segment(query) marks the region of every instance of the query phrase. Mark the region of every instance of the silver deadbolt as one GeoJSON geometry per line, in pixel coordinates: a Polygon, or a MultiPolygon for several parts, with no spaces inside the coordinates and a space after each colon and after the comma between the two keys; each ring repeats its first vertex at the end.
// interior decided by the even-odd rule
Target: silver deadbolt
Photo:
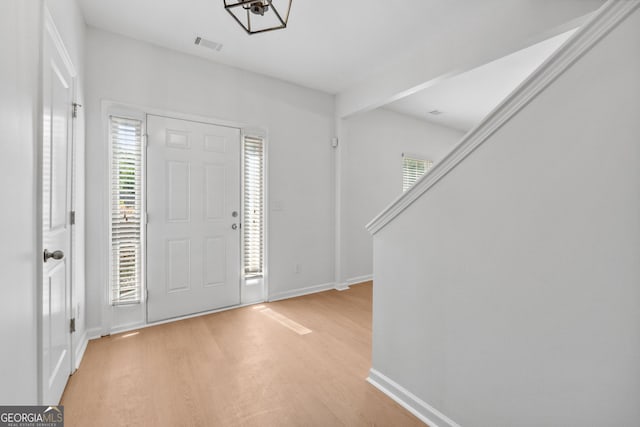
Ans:
{"type": "Polygon", "coordinates": [[[233,223],[235,224],[232,224],[231,228],[234,230],[236,230],[238,226],[236,225],[238,224],[233,223]]]}
{"type": "Polygon", "coordinates": [[[233,211],[232,213],[232,217],[234,217],[234,218],[238,216],[238,212],[237,211],[233,211]]]}
{"type": "Polygon", "coordinates": [[[57,250],[53,252],[48,251],[50,250],[45,249],[44,252],[44,257],[43,255],[44,262],[48,262],[48,259],[52,258],[55,260],[59,260],[63,258],[64,256],[64,252],[60,250],[57,250]]]}

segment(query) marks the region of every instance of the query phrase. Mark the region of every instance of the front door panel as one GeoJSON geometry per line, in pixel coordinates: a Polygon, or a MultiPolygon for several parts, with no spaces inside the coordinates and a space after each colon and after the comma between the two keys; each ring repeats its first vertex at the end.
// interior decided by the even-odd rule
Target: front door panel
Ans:
{"type": "Polygon", "coordinates": [[[147,240],[147,256],[148,322],[156,321],[239,304],[240,300],[240,238],[238,218],[232,215],[240,211],[240,129],[150,115],[147,118],[148,139],[147,158],[147,207],[148,211],[147,240]]]}

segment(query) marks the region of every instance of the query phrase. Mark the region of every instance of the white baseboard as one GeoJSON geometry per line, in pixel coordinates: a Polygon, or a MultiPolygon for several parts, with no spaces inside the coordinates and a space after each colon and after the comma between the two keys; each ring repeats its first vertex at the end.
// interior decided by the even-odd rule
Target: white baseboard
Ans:
{"type": "Polygon", "coordinates": [[[76,347],[74,351],[74,364],[75,362],[74,370],[77,370],[79,367],[87,347],[88,343],[88,335],[86,329],[79,338],[76,347]]]}
{"type": "Polygon", "coordinates": [[[439,411],[428,404],[400,385],[371,367],[367,381],[371,384],[410,412],[422,421],[431,427],[459,427],[461,426],[439,411]]]}
{"type": "Polygon", "coordinates": [[[325,291],[333,289],[337,289],[335,283],[331,282],[332,283],[327,283],[288,291],[276,293],[269,296],[268,301],[271,302],[291,298],[325,291]]]}
{"type": "Polygon", "coordinates": [[[349,286],[365,282],[372,281],[373,279],[373,274],[368,274],[370,275],[365,275],[351,278],[346,280],[346,284],[349,286]]]}
{"type": "Polygon", "coordinates": [[[350,289],[350,286],[373,280],[373,276],[371,273],[370,275],[366,275],[354,277],[346,280],[345,282],[339,283],[336,284],[335,289],[339,291],[342,291],[350,289]]]}
{"type": "Polygon", "coordinates": [[[97,339],[101,337],[102,335],[102,330],[101,326],[96,328],[92,328],[85,331],[87,337],[87,341],[97,339]]]}

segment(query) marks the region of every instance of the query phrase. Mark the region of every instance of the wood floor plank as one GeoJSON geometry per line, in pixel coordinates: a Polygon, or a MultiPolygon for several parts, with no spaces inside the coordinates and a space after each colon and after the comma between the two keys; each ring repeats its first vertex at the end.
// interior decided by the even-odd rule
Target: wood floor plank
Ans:
{"type": "Polygon", "coordinates": [[[365,381],[371,361],[371,314],[372,284],[368,282],[342,292],[331,291],[202,316],[90,341],[79,370],[71,377],[62,399],[67,426],[416,426],[424,426],[419,420],[365,381]],[[280,315],[277,321],[261,313],[266,308],[280,315]],[[291,325],[299,325],[312,331],[301,336],[291,325]]]}

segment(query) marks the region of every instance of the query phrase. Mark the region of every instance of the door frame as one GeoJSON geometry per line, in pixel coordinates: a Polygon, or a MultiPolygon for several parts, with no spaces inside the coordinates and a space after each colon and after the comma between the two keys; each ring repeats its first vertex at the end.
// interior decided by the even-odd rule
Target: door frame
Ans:
{"type": "MultiPolygon", "coordinates": [[[[44,250],[43,243],[43,175],[42,171],[44,154],[43,101],[43,66],[43,53],[46,37],[50,38],[65,67],[71,78],[71,97],[74,104],[77,99],[77,82],[78,74],[49,10],[45,3],[43,7],[42,28],[40,44],[41,48],[38,75],[38,97],[37,101],[38,111],[37,134],[38,140],[36,156],[36,198],[37,202],[36,213],[36,257],[37,267],[36,276],[37,284],[36,288],[37,344],[37,402],[42,403],[44,398],[43,394],[45,385],[42,367],[44,357],[43,340],[43,322],[42,309],[43,299],[42,290],[44,270],[42,255],[44,250]]],[[[68,127],[68,140],[70,152],[68,156],[67,173],[69,181],[67,188],[69,192],[70,204],[72,209],[75,198],[73,193],[77,185],[75,179],[77,175],[73,160],[75,156],[76,128],[74,119],[70,113],[68,127]]],[[[69,223],[69,244],[70,252],[67,258],[69,279],[66,286],[66,317],[69,322],[72,317],[74,302],[73,289],[75,285],[75,279],[73,272],[75,265],[75,256],[73,250],[73,225],[69,223]]],[[[77,339],[69,329],[66,333],[70,334],[69,345],[69,370],[70,374],[75,371],[76,357],[73,349],[77,339]]],[[[69,105],[69,112],[73,105],[69,105]]]]}
{"type": "MultiPolygon", "coordinates": [[[[104,252],[100,255],[102,259],[102,275],[105,279],[101,294],[102,314],[100,331],[99,335],[103,336],[213,313],[266,301],[269,296],[268,262],[269,252],[269,214],[268,203],[269,199],[268,170],[269,133],[267,128],[253,125],[242,122],[182,112],[138,104],[122,102],[110,99],[102,99],[100,111],[104,145],[105,167],[105,184],[102,188],[103,193],[101,197],[102,207],[101,229],[104,230],[102,247],[104,252]],[[245,282],[242,270],[240,276],[241,301],[239,305],[174,318],[167,320],[149,323],[147,317],[147,301],[146,294],[147,284],[143,282],[144,290],[144,299],[143,303],[133,305],[111,306],[108,299],[109,285],[109,265],[110,237],[108,233],[109,218],[108,204],[110,187],[109,176],[109,170],[111,150],[109,138],[109,115],[119,115],[143,120],[146,133],[146,115],[153,115],[239,129],[242,138],[246,135],[250,135],[263,138],[265,150],[264,157],[265,166],[264,175],[264,203],[265,208],[264,217],[264,274],[262,279],[263,297],[261,301],[242,302],[242,292],[245,282]]],[[[146,199],[146,148],[143,163],[144,174],[143,185],[146,199]]],[[[143,245],[144,258],[143,262],[146,269],[146,222],[143,233],[145,237],[143,245]]],[[[242,258],[242,242],[240,242],[240,255],[242,258]]],[[[146,282],[146,270],[143,274],[146,282]]],[[[144,143],[146,147],[146,135],[144,143]]]]}

